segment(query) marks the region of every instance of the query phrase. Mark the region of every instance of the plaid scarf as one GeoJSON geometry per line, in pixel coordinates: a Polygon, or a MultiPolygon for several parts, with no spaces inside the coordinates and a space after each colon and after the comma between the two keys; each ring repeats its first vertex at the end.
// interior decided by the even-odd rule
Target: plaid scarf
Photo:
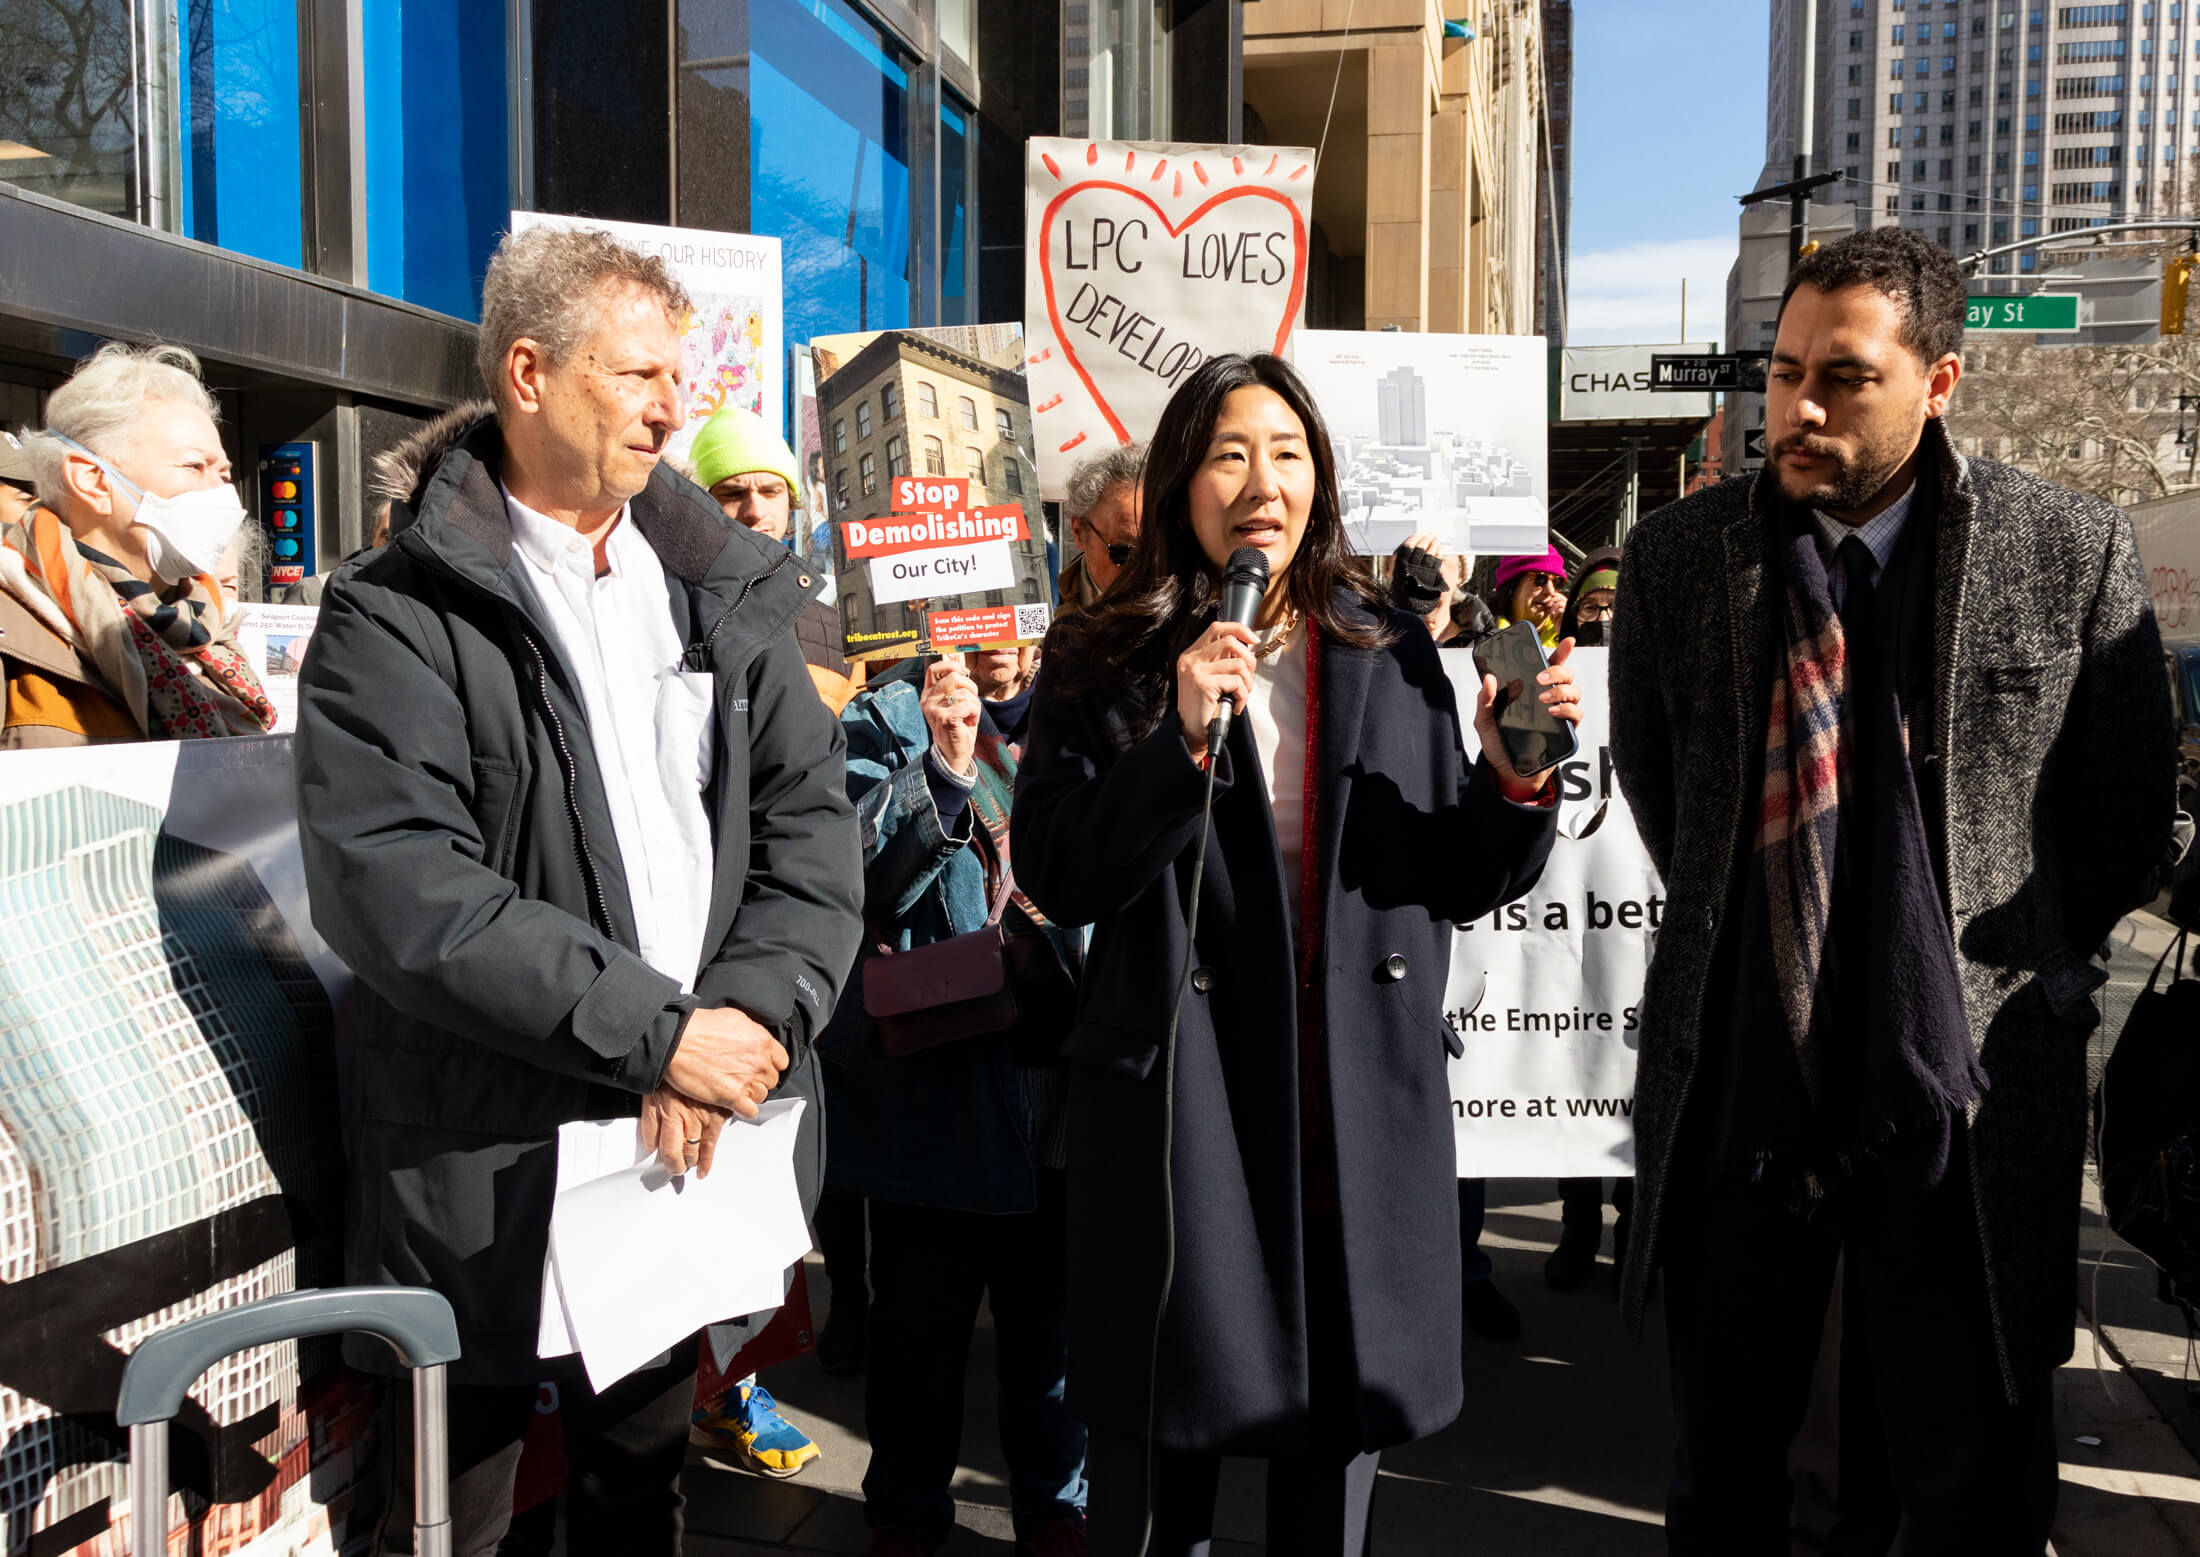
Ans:
{"type": "Polygon", "coordinates": [[[22,565],[10,567],[9,581],[29,595],[25,602],[93,663],[148,739],[185,739],[261,733],[273,727],[276,714],[254,671],[237,648],[218,585],[206,575],[158,589],[137,578],[121,563],[77,539],[51,510],[35,507],[21,522],[0,527],[0,542],[22,565]]]}
{"type": "Polygon", "coordinates": [[[1785,658],[1775,667],[1768,718],[1763,792],[1755,846],[1764,870],[1769,900],[1775,987],[1810,1095],[1818,1095],[1821,1010],[1819,986],[1828,937],[1842,794],[1851,784],[1851,747],[1842,718],[1849,698],[1850,660],[1841,622],[1832,605],[1823,559],[1807,526],[1796,526],[1788,538],[1784,572],[1785,658]]]}
{"type": "MultiPolygon", "coordinates": [[[[1931,515],[1916,514],[1878,586],[1867,636],[1852,644],[1834,607],[1813,523],[1802,515],[1785,531],[1782,564],[1785,647],[1772,681],[1756,859],[1762,875],[1772,991],[1795,1055],[1805,1098],[1830,1146],[1880,1155],[1900,1135],[1904,1167],[1935,1183],[1946,1170],[1954,1120],[1983,1095],[1986,1083],[1971,1040],[1932,844],[1912,767],[1901,689],[1905,661],[1930,637],[1931,515]]],[[[1774,1107],[1743,1127],[1762,1129],[1779,1115],[1774,1107]]]]}

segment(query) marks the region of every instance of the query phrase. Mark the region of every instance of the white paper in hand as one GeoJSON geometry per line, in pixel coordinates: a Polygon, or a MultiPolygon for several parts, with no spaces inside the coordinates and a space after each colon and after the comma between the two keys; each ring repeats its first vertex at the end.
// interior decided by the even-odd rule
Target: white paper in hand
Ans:
{"type": "Polygon", "coordinates": [[[636,1121],[586,1122],[560,1128],[559,1185],[553,1212],[538,1350],[545,1357],[579,1350],[592,1385],[600,1391],[712,1322],[774,1307],[783,1299],[785,1269],[808,1252],[810,1241],[795,1182],[793,1152],[805,1100],[792,1099],[764,1104],[755,1122],[732,1120],[721,1135],[711,1173],[672,1178],[640,1146],[636,1121]]]}

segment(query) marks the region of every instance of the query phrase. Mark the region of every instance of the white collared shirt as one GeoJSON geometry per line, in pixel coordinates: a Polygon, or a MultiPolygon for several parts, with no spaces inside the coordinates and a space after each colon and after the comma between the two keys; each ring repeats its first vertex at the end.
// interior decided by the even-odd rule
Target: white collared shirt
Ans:
{"type": "Polygon", "coordinates": [[[1822,543],[1820,549],[1827,568],[1829,589],[1836,609],[1841,606],[1846,579],[1836,559],[1841,543],[1852,536],[1862,539],[1874,559],[1870,577],[1875,584],[1887,565],[1904,529],[1916,491],[1914,479],[1911,486],[1886,509],[1861,526],[1853,526],[1820,510],[1812,510],[1822,543]]]}
{"type": "Polygon", "coordinates": [[[623,509],[605,544],[608,572],[597,577],[591,544],[574,529],[529,508],[506,492],[505,501],[522,570],[580,685],[596,765],[601,772],[644,961],[691,991],[700,967],[715,856],[702,794],[713,773],[715,731],[711,675],[680,670],[684,647],[671,615],[665,571],[651,546],[623,509]]]}

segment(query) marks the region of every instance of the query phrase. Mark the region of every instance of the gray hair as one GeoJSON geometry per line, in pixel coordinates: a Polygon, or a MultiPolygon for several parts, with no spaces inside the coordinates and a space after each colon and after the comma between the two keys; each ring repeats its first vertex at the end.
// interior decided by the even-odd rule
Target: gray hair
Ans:
{"type": "Polygon", "coordinates": [[[1074,469],[1067,480],[1064,511],[1073,523],[1081,523],[1118,485],[1136,486],[1141,480],[1148,446],[1141,442],[1114,447],[1081,462],[1074,469]]]}
{"type": "Polygon", "coordinates": [[[202,409],[210,419],[219,421],[217,404],[201,379],[198,358],[183,347],[158,343],[140,346],[111,340],[98,348],[48,400],[46,431],[26,433],[24,440],[41,500],[57,504],[63,495],[62,465],[71,450],[60,439],[67,438],[114,461],[130,446],[147,401],[170,401],[202,409]]]}
{"type": "Polygon", "coordinates": [[[477,367],[500,411],[504,408],[503,364],[512,345],[523,338],[537,342],[552,367],[568,360],[595,330],[602,288],[613,283],[637,286],[655,297],[676,321],[693,312],[693,300],[660,256],[645,254],[599,228],[534,227],[503,236],[485,274],[477,348],[477,367]]]}

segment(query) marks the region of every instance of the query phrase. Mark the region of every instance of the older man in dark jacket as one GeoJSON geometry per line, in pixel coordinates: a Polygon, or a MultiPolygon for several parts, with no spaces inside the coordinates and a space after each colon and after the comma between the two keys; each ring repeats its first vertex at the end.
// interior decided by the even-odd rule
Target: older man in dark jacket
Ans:
{"type": "MultiPolygon", "coordinates": [[[[438,1289],[456,1307],[464,1350],[450,1391],[455,1551],[493,1554],[510,1519],[514,1472],[542,1377],[558,1378],[569,1476],[568,1551],[676,1553],[694,1342],[598,1393],[571,1359],[538,1361],[539,1302],[562,1122],[640,1115],[643,1138],[673,1172],[709,1167],[719,1128],[775,1091],[812,1092],[810,1041],[827,1021],[856,946],[861,877],[859,836],[843,790],[841,728],[816,697],[789,627],[815,590],[794,556],[734,523],[659,461],[666,438],[681,425],[678,330],[689,303],[665,268],[598,233],[537,230],[505,240],[485,281],[480,353],[495,416],[455,427],[394,514],[392,542],[332,579],[302,678],[297,759],[305,864],[316,926],[359,978],[352,1039],[340,1073],[352,1175],[348,1277],[438,1289]]],[[[679,1250],[666,1249],[661,1281],[680,1281],[679,1250]]],[[[815,1186],[815,1124],[801,1149],[815,1186]]]]}
{"type": "Polygon", "coordinates": [[[1956,451],[1941,420],[1960,376],[1965,282],[1950,257],[1913,232],[1885,227],[1843,239],[1807,259],[1788,282],[1767,391],[1772,463],[1651,516],[1628,543],[1611,660],[1614,764],[1669,897],[1645,997],[1637,1107],[1639,1224],[1626,1275],[1627,1312],[1639,1327],[1653,1268],[1663,1266],[1678,1434],[1667,1526],[1674,1551],[1738,1554],[1789,1550],[1788,1445],[1801,1420],[1837,1268],[1840,1273],[1840,1517],[1846,1549],[2033,1554],[2045,1549],[2055,1500],[2050,1374],[2070,1354],[2088,1034],[2103,938],[2143,893],[2174,807],[2170,722],[2150,601],[2128,518],[2113,506],[1956,451]]]}

